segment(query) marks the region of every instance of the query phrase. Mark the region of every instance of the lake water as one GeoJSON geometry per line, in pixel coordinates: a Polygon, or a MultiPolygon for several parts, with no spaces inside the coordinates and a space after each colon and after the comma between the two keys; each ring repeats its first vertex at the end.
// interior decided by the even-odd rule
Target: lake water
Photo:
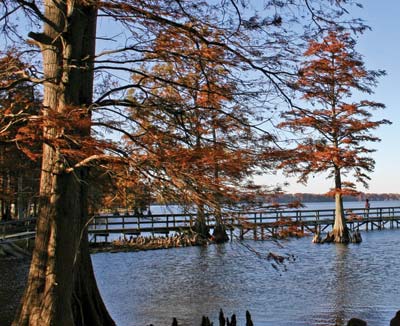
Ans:
{"type": "MultiPolygon", "coordinates": [[[[344,325],[352,316],[366,320],[369,326],[388,326],[390,320],[400,308],[399,284],[400,266],[400,229],[367,232],[362,232],[363,240],[362,244],[338,245],[313,245],[310,237],[282,241],[277,245],[270,241],[259,241],[247,240],[243,242],[233,241],[226,244],[151,251],[120,253],[100,253],[92,255],[97,281],[104,300],[118,326],[144,326],[152,323],[156,326],[170,326],[173,317],[177,317],[181,326],[200,325],[202,315],[207,315],[216,323],[220,307],[229,315],[236,313],[240,325],[244,325],[245,310],[250,310],[255,326],[323,326],[344,325]],[[277,270],[264,258],[270,251],[292,255],[296,258],[277,270]]],[[[0,261],[0,325],[5,326],[10,319],[21,294],[26,276],[28,264],[22,261],[0,261]]],[[[334,208],[332,203],[308,204],[306,209],[321,208],[334,208]]],[[[399,202],[372,202],[372,207],[399,206],[399,202]]],[[[363,202],[346,204],[346,207],[362,207],[363,202]]]]}
{"type": "Polygon", "coordinates": [[[309,237],[282,242],[283,248],[278,248],[269,242],[244,241],[250,249],[235,241],[222,245],[141,252],[119,253],[100,253],[92,256],[99,285],[107,306],[119,326],[133,326],[153,324],[157,326],[170,325],[173,317],[177,317],[181,325],[199,325],[203,314],[209,315],[216,322],[220,307],[228,314],[236,313],[243,326],[246,309],[250,310],[256,326],[316,325],[323,326],[344,325],[352,316],[367,320],[369,326],[389,325],[389,321],[400,308],[399,284],[400,266],[400,229],[368,232],[362,232],[364,243],[345,245],[314,245],[309,237]],[[287,264],[287,271],[276,271],[267,260],[257,257],[253,250],[264,255],[270,250],[294,254],[297,260],[287,264]]]}
{"type": "MultiPolygon", "coordinates": [[[[228,314],[236,313],[243,323],[246,309],[251,311],[255,324],[260,326],[267,325],[344,325],[352,317],[358,317],[368,321],[368,325],[376,326],[387,325],[400,306],[397,277],[400,273],[400,230],[387,230],[376,232],[362,232],[364,243],[347,245],[312,245],[310,237],[282,242],[282,249],[269,242],[257,242],[248,240],[243,243],[235,241],[224,245],[129,253],[107,253],[97,254],[92,257],[99,284],[105,300],[118,325],[170,325],[172,318],[177,317],[182,325],[198,325],[203,314],[208,315],[216,322],[220,307],[228,314]],[[286,264],[287,271],[276,271],[267,260],[258,257],[257,253],[265,256],[270,251],[293,254],[297,260],[286,264]],[[108,282],[112,279],[112,287],[108,282]]],[[[334,203],[308,203],[304,209],[334,209],[334,203]]],[[[371,207],[399,206],[400,202],[371,202],[371,207]]],[[[363,207],[363,202],[347,202],[344,207],[351,208],[363,207]]]]}

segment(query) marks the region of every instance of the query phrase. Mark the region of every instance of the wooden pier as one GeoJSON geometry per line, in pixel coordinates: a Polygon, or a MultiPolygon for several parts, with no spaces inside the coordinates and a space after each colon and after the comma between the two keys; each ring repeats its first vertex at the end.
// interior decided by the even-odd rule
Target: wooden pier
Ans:
{"type": "MultiPolygon", "coordinates": [[[[299,210],[291,209],[280,210],[270,209],[266,210],[242,211],[223,212],[223,220],[230,233],[240,238],[251,237],[256,240],[288,234],[295,235],[322,233],[331,230],[334,220],[334,209],[310,210],[303,209],[299,210]]],[[[170,214],[136,215],[121,212],[117,214],[101,214],[93,216],[88,228],[90,241],[97,242],[106,242],[123,237],[166,235],[173,233],[182,233],[193,229],[197,214],[170,214]]],[[[347,225],[351,231],[358,230],[370,231],[375,229],[394,228],[400,228],[400,207],[378,207],[367,210],[360,208],[346,208],[345,212],[347,225]]],[[[26,219],[0,222],[0,242],[24,237],[33,237],[35,232],[35,219],[26,219]]],[[[215,225],[215,217],[211,214],[206,214],[207,225],[212,229],[215,225]]]]}
{"type": "MultiPolygon", "coordinates": [[[[255,239],[260,239],[288,234],[293,235],[313,234],[327,232],[333,228],[335,209],[311,210],[278,210],[268,209],[270,210],[246,211],[232,211],[223,213],[223,220],[232,237],[233,231],[241,238],[250,235],[255,239]]],[[[102,215],[94,216],[89,228],[89,232],[92,241],[102,240],[107,242],[110,235],[117,234],[122,237],[126,237],[142,235],[167,235],[173,232],[183,233],[192,229],[196,218],[196,214],[158,214],[147,216],[137,216],[119,213],[119,215],[102,215]]],[[[350,230],[369,230],[400,227],[400,207],[378,207],[367,210],[360,208],[345,208],[346,222],[350,230]]],[[[215,217],[211,214],[206,214],[207,225],[212,229],[215,225],[215,217]]]]}

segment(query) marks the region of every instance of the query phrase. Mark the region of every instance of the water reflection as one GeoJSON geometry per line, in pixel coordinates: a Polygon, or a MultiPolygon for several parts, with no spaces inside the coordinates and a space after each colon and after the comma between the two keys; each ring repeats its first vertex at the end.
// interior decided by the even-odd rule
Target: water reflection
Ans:
{"type": "Polygon", "coordinates": [[[356,287],[352,286],[354,283],[347,279],[346,266],[348,266],[349,261],[348,260],[349,249],[348,245],[339,244],[335,246],[336,255],[333,257],[334,261],[333,266],[333,270],[334,276],[332,280],[333,297],[332,299],[334,303],[332,307],[334,311],[335,317],[335,324],[340,325],[345,324],[346,320],[348,320],[346,313],[346,308],[351,306],[351,298],[357,294],[356,287]]]}
{"type": "MultiPolygon", "coordinates": [[[[207,314],[216,322],[220,307],[228,314],[237,313],[240,322],[244,324],[244,312],[249,309],[257,326],[277,325],[322,326],[344,325],[352,317],[357,317],[368,321],[369,326],[386,326],[400,307],[400,299],[395,290],[397,286],[396,276],[400,273],[399,261],[396,252],[400,246],[399,230],[377,232],[363,233],[364,241],[361,245],[315,245],[307,238],[286,242],[283,251],[295,254],[297,258],[296,263],[290,264],[287,272],[279,274],[266,261],[262,260],[238,243],[233,242],[226,245],[177,249],[163,251],[94,255],[93,259],[101,290],[106,302],[119,326],[133,326],[153,324],[158,326],[169,325],[173,317],[178,317],[182,325],[198,325],[203,314],[207,314]]],[[[271,249],[269,243],[249,241],[254,250],[264,253],[271,249]]]]}
{"type": "MultiPolygon", "coordinates": [[[[256,326],[334,326],[343,326],[352,316],[367,320],[369,326],[388,326],[391,319],[400,308],[397,279],[400,274],[399,254],[400,240],[400,230],[387,230],[377,232],[363,233],[363,243],[356,245],[315,245],[307,238],[285,242],[281,253],[289,252],[296,256],[296,262],[289,264],[287,272],[280,273],[274,270],[266,260],[261,260],[252,252],[236,242],[215,246],[185,248],[142,252],[94,254],[92,258],[99,286],[108,309],[119,326],[143,326],[151,323],[157,326],[170,326],[173,317],[177,317],[182,325],[199,325],[202,315],[206,314],[216,321],[220,307],[228,314],[237,313],[240,324],[244,324],[245,311],[250,309],[256,326]]],[[[8,308],[8,302],[19,301],[14,292],[22,293],[27,269],[26,262],[19,267],[18,262],[0,262],[0,325],[9,325],[3,320],[11,320],[13,312],[8,308]]],[[[272,249],[270,243],[247,241],[248,246],[263,254],[272,249]]]]}

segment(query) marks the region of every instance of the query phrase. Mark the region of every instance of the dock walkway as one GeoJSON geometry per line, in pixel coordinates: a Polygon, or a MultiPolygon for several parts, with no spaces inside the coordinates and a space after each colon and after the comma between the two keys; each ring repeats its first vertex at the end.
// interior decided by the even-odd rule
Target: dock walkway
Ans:
{"type": "MultiPolygon", "coordinates": [[[[300,232],[313,234],[330,230],[334,224],[335,209],[309,210],[297,210],[293,209],[277,210],[269,209],[269,210],[224,212],[223,217],[224,223],[230,231],[238,230],[240,238],[252,231],[253,237],[275,236],[285,229],[289,228],[296,229],[300,232]]],[[[158,214],[147,216],[136,216],[125,213],[119,213],[119,215],[102,215],[94,216],[92,222],[89,226],[89,232],[94,242],[101,236],[106,241],[111,234],[119,234],[123,236],[136,236],[146,234],[160,234],[167,235],[172,232],[184,232],[193,229],[197,214],[158,214]]],[[[369,230],[400,227],[400,207],[379,207],[366,210],[362,208],[345,208],[346,222],[350,230],[369,230]]],[[[211,214],[206,214],[207,225],[212,229],[215,225],[215,217],[211,214]]]]}
{"type": "MultiPolygon", "coordinates": [[[[256,239],[260,237],[275,236],[289,227],[300,232],[313,234],[330,230],[334,222],[335,209],[310,210],[300,209],[269,209],[267,210],[243,211],[232,211],[223,213],[223,219],[226,226],[232,233],[237,232],[242,239],[246,234],[251,234],[256,239]]],[[[119,237],[126,237],[144,235],[167,235],[171,233],[181,233],[193,229],[197,214],[169,214],[135,215],[124,212],[116,214],[100,214],[93,217],[88,229],[90,238],[92,242],[103,241],[108,242],[110,236],[119,237]]],[[[400,207],[378,207],[367,210],[360,208],[345,208],[346,222],[350,230],[369,230],[400,227],[400,207]]],[[[0,241],[9,241],[14,239],[34,236],[35,230],[35,218],[0,222],[0,241]]],[[[212,229],[215,225],[215,217],[211,214],[206,214],[207,225],[212,229]]]]}

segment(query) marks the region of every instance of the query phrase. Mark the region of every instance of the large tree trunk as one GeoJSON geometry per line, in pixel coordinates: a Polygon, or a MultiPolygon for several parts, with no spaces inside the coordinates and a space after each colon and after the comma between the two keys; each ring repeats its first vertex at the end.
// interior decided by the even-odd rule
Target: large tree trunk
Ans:
{"type": "Polygon", "coordinates": [[[196,220],[194,226],[194,231],[203,239],[208,240],[210,236],[209,229],[208,225],[207,224],[204,206],[204,204],[198,204],[197,207],[197,215],[196,220]]]}
{"type": "MultiPolygon", "coordinates": [[[[39,211],[36,240],[26,289],[13,325],[17,326],[31,326],[114,325],[101,299],[96,283],[89,254],[86,227],[88,220],[86,169],[84,168],[68,173],[67,168],[75,164],[74,159],[63,154],[63,145],[70,149],[76,144],[57,142],[68,139],[67,134],[77,136],[88,137],[91,128],[75,130],[49,124],[43,131],[48,144],[43,146],[42,172],[41,177],[39,211]]],[[[95,42],[96,20],[96,10],[92,2],[87,2],[87,7],[80,2],[67,1],[44,0],[45,16],[49,23],[45,24],[44,33],[39,35],[30,35],[40,44],[43,55],[44,72],[47,81],[44,86],[44,117],[57,112],[58,118],[69,120],[71,116],[71,108],[75,109],[89,105],[92,101],[93,63],[84,60],[93,58],[95,42]]],[[[90,115],[85,114],[80,119],[90,119],[90,115]]]]}
{"type": "MultiPolygon", "coordinates": [[[[221,194],[216,192],[215,196],[216,202],[216,206],[214,210],[215,224],[213,235],[214,241],[217,243],[223,243],[229,241],[229,239],[224,222],[223,221],[221,206],[220,207],[221,201],[221,194]]],[[[218,161],[216,157],[214,157],[214,179],[217,184],[219,183],[219,166],[218,161]]],[[[216,147],[217,141],[217,131],[215,127],[213,127],[213,139],[214,147],[216,147]]]]}
{"type": "Polygon", "coordinates": [[[340,169],[336,168],[335,171],[335,187],[336,191],[335,196],[335,217],[333,229],[333,241],[337,243],[349,243],[350,241],[349,232],[345,220],[345,216],[343,206],[342,192],[341,191],[342,185],[341,180],[340,169]]]}

